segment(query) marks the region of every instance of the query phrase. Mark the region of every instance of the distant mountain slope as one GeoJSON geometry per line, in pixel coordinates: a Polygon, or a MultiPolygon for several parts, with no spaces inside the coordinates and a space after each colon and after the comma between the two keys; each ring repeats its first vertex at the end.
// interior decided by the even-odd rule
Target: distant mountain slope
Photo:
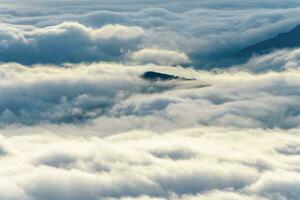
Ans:
{"type": "Polygon", "coordinates": [[[247,47],[239,51],[236,55],[236,57],[242,58],[246,58],[250,57],[254,54],[262,54],[267,53],[275,49],[290,48],[300,47],[300,25],[299,25],[290,31],[285,33],[281,33],[274,37],[274,38],[263,41],[247,47]]]}

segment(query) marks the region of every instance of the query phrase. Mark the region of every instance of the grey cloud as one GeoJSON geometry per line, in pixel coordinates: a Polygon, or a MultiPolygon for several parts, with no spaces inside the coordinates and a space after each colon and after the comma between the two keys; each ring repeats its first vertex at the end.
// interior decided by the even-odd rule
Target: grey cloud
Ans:
{"type": "Polygon", "coordinates": [[[50,166],[58,168],[67,168],[76,162],[76,156],[67,154],[65,153],[52,153],[54,154],[46,155],[45,155],[37,159],[36,163],[39,164],[50,166]]]}
{"type": "Polygon", "coordinates": [[[291,173],[284,171],[282,171],[278,170],[278,171],[267,173],[256,183],[250,186],[250,190],[253,190],[266,196],[272,199],[292,199],[290,200],[298,199],[299,193],[298,194],[299,188],[299,177],[297,173],[291,173]]]}
{"type": "Polygon", "coordinates": [[[159,158],[169,158],[175,160],[181,160],[188,159],[192,159],[195,155],[191,150],[183,148],[178,148],[176,149],[165,149],[159,150],[159,149],[152,152],[153,155],[159,158]]]}
{"type": "Polygon", "coordinates": [[[295,144],[291,144],[287,146],[283,146],[278,148],[277,151],[280,153],[287,155],[299,155],[300,153],[299,145],[297,143],[295,144]]]}

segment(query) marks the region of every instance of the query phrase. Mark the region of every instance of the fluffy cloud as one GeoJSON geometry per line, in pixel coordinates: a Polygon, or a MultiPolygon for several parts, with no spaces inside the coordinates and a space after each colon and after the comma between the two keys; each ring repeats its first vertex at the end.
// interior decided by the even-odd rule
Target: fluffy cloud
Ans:
{"type": "Polygon", "coordinates": [[[284,49],[261,56],[253,56],[248,62],[225,69],[223,65],[231,63],[230,55],[242,47],[273,36],[282,31],[287,31],[299,23],[299,3],[292,0],[282,1],[271,0],[259,1],[220,0],[212,1],[161,1],[125,0],[122,5],[116,0],[43,1],[39,0],[13,1],[0,0],[0,132],[0,198],[6,200],[161,200],[167,199],[182,200],[230,200],[234,199],[259,200],[298,200],[300,184],[299,165],[300,86],[299,49],[284,49]],[[166,81],[146,81],[140,76],[147,71],[155,71],[186,78],[166,81]],[[210,67],[215,70],[203,70],[210,67]]]}
{"type": "MultiPolygon", "coordinates": [[[[5,61],[14,61],[28,64],[37,63],[47,63],[51,62],[58,63],[65,62],[122,61],[126,53],[147,49],[174,50],[186,54],[190,61],[190,65],[200,68],[222,67],[234,63],[234,59],[229,58],[240,49],[253,43],[273,37],[279,33],[288,31],[300,23],[299,18],[299,4],[294,1],[276,2],[272,1],[238,1],[234,0],[222,1],[194,1],[183,2],[179,1],[165,2],[156,1],[151,3],[140,1],[127,0],[125,4],[120,5],[117,1],[91,1],[91,3],[76,1],[26,1],[27,6],[19,2],[6,2],[4,8],[0,12],[0,18],[5,30],[9,30],[8,26],[22,37],[12,43],[6,43],[6,47],[1,46],[2,50],[0,60],[5,61]],[[134,31],[133,27],[143,29],[143,37],[132,38],[128,41],[103,40],[95,42],[85,30],[90,26],[94,30],[102,29],[107,26],[111,28],[116,24],[120,24],[134,31]],[[48,43],[37,35],[33,34],[30,38],[23,34],[24,25],[27,29],[38,29],[43,32],[53,28],[66,29],[64,34],[43,36],[52,43],[48,43]],[[29,46],[22,43],[23,39],[32,41],[29,46]],[[75,20],[78,25],[66,26],[75,20]]],[[[12,37],[10,31],[3,34],[12,37]]],[[[120,36],[129,32],[119,32],[120,36]]]]}
{"type": "Polygon", "coordinates": [[[298,88],[299,84],[299,70],[295,69],[278,72],[272,72],[260,74],[252,74],[247,72],[230,70],[221,72],[196,71],[179,67],[145,66],[127,66],[109,63],[100,63],[88,65],[83,64],[77,65],[67,65],[63,67],[37,66],[30,68],[14,64],[2,64],[1,69],[1,77],[0,113],[1,124],[21,123],[25,124],[48,123],[62,123],[85,122],[96,123],[106,131],[111,132],[129,130],[143,127],[155,130],[165,130],[202,124],[203,125],[272,128],[276,127],[285,129],[298,127],[299,112],[297,108],[299,100],[298,88]],[[139,77],[147,70],[155,70],[170,73],[178,76],[196,79],[189,81],[179,80],[164,82],[148,82],[139,77]],[[109,125],[112,120],[115,126],[109,125]]]}
{"type": "Polygon", "coordinates": [[[125,52],[136,48],[139,40],[143,37],[144,31],[142,28],[134,26],[132,27],[128,27],[120,25],[108,25],[98,29],[89,28],[74,22],[67,22],[56,26],[52,26],[40,29],[32,27],[11,27],[5,24],[2,25],[0,37],[2,36],[0,45],[1,47],[1,53],[0,60],[4,62],[16,62],[28,64],[39,63],[51,63],[78,62],[102,60],[118,60],[122,55],[125,52]]]}
{"type": "MultiPolygon", "coordinates": [[[[150,65],[128,66],[112,63],[49,65],[39,65],[28,67],[18,64],[1,64],[0,70],[1,82],[0,92],[1,122],[0,141],[1,157],[0,178],[0,195],[6,199],[13,200],[83,199],[87,200],[102,199],[112,200],[117,199],[180,199],[257,199],[261,200],[274,199],[297,199],[299,184],[298,176],[299,132],[298,92],[300,72],[297,67],[290,68],[285,67],[278,71],[250,73],[237,68],[221,71],[199,71],[178,67],[150,65]],[[190,81],[176,80],[164,82],[148,82],[139,77],[149,69],[195,79],[190,81]]],[[[297,50],[283,52],[294,55],[297,50]]],[[[253,59],[263,60],[265,56],[253,59]]]]}
{"type": "Polygon", "coordinates": [[[129,60],[136,63],[141,64],[154,63],[154,64],[171,66],[174,65],[186,64],[190,62],[186,54],[174,51],[169,50],[153,49],[143,49],[136,52],[131,53],[129,56],[129,60]]]}
{"type": "Polygon", "coordinates": [[[295,48],[297,49],[291,49],[277,50],[265,55],[258,56],[258,55],[252,57],[249,61],[242,65],[232,68],[237,68],[241,70],[247,70],[251,72],[258,73],[268,72],[273,71],[281,71],[297,69],[299,68],[300,60],[300,48],[295,48]]]}
{"type": "MultiPolygon", "coordinates": [[[[23,131],[22,135],[10,136],[10,129],[2,129],[1,134],[6,135],[1,139],[7,144],[8,154],[2,158],[0,171],[1,181],[6,187],[1,187],[0,194],[8,199],[102,199],[212,199],[270,199],[278,197],[290,199],[295,199],[298,186],[296,179],[298,175],[297,168],[298,159],[280,153],[277,149],[299,142],[299,137],[291,132],[284,132],[272,130],[268,131],[256,129],[250,130],[241,129],[202,127],[157,133],[153,132],[138,131],[130,132],[98,138],[94,137],[84,137],[64,136],[64,128],[60,127],[59,130],[48,128],[48,133],[40,134],[38,129],[32,128],[29,135],[25,136],[27,130],[21,127],[15,127],[16,132],[23,131]],[[192,152],[193,156],[184,156],[180,158],[162,157],[155,152],[183,152],[192,152]],[[8,188],[15,192],[7,194],[8,188]]],[[[99,129],[95,129],[92,134],[97,135],[99,129]]]]}

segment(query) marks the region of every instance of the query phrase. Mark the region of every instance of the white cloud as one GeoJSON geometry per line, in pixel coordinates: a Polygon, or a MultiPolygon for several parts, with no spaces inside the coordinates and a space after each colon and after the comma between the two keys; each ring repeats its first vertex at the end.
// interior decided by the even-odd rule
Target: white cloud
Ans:
{"type": "MultiPolygon", "coordinates": [[[[2,197],[7,195],[7,199],[89,199],[186,199],[272,199],[274,195],[288,198],[292,198],[297,190],[297,159],[281,153],[275,149],[293,144],[300,141],[298,136],[291,131],[268,130],[256,129],[251,130],[231,128],[198,127],[158,133],[154,132],[137,131],[118,134],[100,138],[94,137],[77,137],[65,135],[65,130],[70,131],[61,126],[58,130],[47,128],[48,133],[41,134],[38,127],[31,128],[30,132],[24,127],[14,127],[15,133],[21,130],[22,134],[11,137],[9,128],[0,130],[4,136],[3,140],[12,150],[1,159],[0,178],[5,187],[1,187],[0,193],[2,197]],[[194,153],[192,157],[177,158],[163,157],[152,152],[158,152],[169,151],[184,152],[189,151],[194,153]],[[12,189],[15,193],[6,193],[12,189]]],[[[100,129],[89,127],[95,136],[100,129]]]]}
{"type": "Polygon", "coordinates": [[[187,64],[190,62],[186,54],[181,52],[178,52],[170,50],[152,49],[143,49],[136,52],[134,52],[129,55],[129,59],[135,63],[141,64],[154,63],[152,64],[163,65],[171,66],[174,65],[187,64]]]}
{"type": "Polygon", "coordinates": [[[226,1],[194,1],[183,2],[179,1],[165,2],[156,1],[150,2],[127,0],[122,6],[116,1],[91,1],[92,3],[80,1],[73,2],[65,1],[44,1],[9,2],[12,6],[7,6],[7,2],[0,11],[0,18],[3,23],[2,25],[6,30],[15,29],[14,33],[4,32],[3,35],[18,36],[18,40],[12,43],[5,42],[8,46],[2,49],[0,60],[5,61],[13,61],[25,63],[73,62],[110,61],[121,61],[127,53],[145,49],[175,50],[188,56],[191,65],[201,68],[227,65],[233,63],[226,57],[231,56],[244,47],[263,40],[271,38],[279,33],[288,31],[300,23],[299,18],[299,3],[292,1],[249,1],[230,0],[226,1]],[[50,42],[40,41],[36,34],[29,38],[23,36],[23,28],[27,29],[43,29],[43,31],[59,27],[65,29],[65,34],[53,35],[47,35],[50,42]],[[89,27],[103,36],[100,38],[110,37],[117,33],[118,41],[106,40],[99,42],[91,41],[91,35],[84,34],[89,27]],[[23,39],[38,42],[33,46],[23,46],[23,39]],[[128,34],[132,36],[142,33],[143,37],[135,37],[128,40],[128,34]],[[34,46],[38,47],[43,51],[35,50],[34,46]],[[124,37],[121,42],[119,37],[124,37]],[[51,46],[47,50],[46,45],[51,46]],[[47,58],[45,54],[51,54],[47,58]],[[73,22],[78,22],[75,26],[73,22]],[[114,24],[122,24],[117,26],[114,24]]]}
{"type": "Polygon", "coordinates": [[[66,65],[65,67],[37,66],[30,68],[13,64],[3,64],[0,71],[2,77],[0,89],[1,93],[0,103],[2,124],[21,123],[25,124],[48,123],[62,123],[85,122],[96,123],[103,127],[107,132],[124,131],[139,128],[158,130],[164,130],[199,125],[232,126],[254,128],[258,127],[265,128],[293,128],[299,126],[298,120],[300,113],[297,108],[299,100],[298,88],[299,84],[299,70],[297,69],[257,74],[231,70],[217,73],[204,71],[196,71],[179,67],[141,66],[125,66],[120,64],[104,63],[97,63],[89,65],[66,65]],[[140,75],[149,70],[155,70],[189,78],[197,78],[190,81],[148,82],[141,79],[140,75]],[[110,126],[110,121],[114,121],[114,126],[110,126]]]}
{"type": "Polygon", "coordinates": [[[296,199],[298,186],[297,179],[299,166],[298,151],[299,142],[298,133],[299,121],[298,102],[299,72],[296,68],[257,74],[234,70],[214,72],[193,70],[179,67],[145,66],[128,66],[112,63],[76,64],[67,64],[63,66],[39,65],[31,67],[10,63],[1,65],[0,70],[1,79],[0,96],[3,119],[1,129],[1,142],[0,173],[1,181],[5,186],[0,195],[8,199],[42,200],[59,199],[183,199],[274,199],[279,198],[296,199]],[[191,81],[148,82],[138,77],[148,69],[196,79],[191,81]],[[15,123],[31,124],[26,126],[15,123]],[[15,193],[7,193],[12,189],[15,193]]]}
{"type": "Polygon", "coordinates": [[[125,40],[130,40],[138,38],[143,36],[144,34],[144,30],[140,27],[128,27],[120,25],[108,25],[100,29],[92,31],[92,35],[93,35],[95,39],[101,39],[99,40],[108,39],[112,39],[125,40]]]}
{"type": "Polygon", "coordinates": [[[121,25],[109,25],[94,29],[75,22],[65,22],[58,25],[42,28],[15,26],[3,24],[0,30],[0,36],[1,40],[0,44],[1,48],[0,52],[1,52],[0,60],[6,62],[16,62],[28,64],[43,63],[86,62],[116,60],[120,60],[123,54],[132,49],[136,49],[139,42],[143,37],[145,33],[141,27],[133,26],[130,27],[121,25]]]}
{"type": "Polygon", "coordinates": [[[0,0],[0,60],[4,62],[0,64],[0,200],[156,200],[209,200],[280,200],[298,200],[300,183],[299,166],[300,84],[299,49],[285,49],[261,56],[256,56],[244,64],[221,70],[199,70],[180,66],[189,65],[202,68],[204,64],[221,60],[243,46],[274,36],[279,32],[288,30],[299,23],[299,3],[294,1],[240,1],[236,0],[216,1],[155,1],[128,0],[122,5],[117,0],[55,1],[28,0],[21,2],[0,0]],[[155,71],[192,79],[191,80],[149,81],[141,79],[141,75],[147,71],[155,71]]]}
{"type": "Polygon", "coordinates": [[[300,59],[300,51],[299,47],[294,49],[293,49],[276,50],[268,54],[262,55],[258,55],[254,56],[246,63],[242,65],[232,68],[237,68],[241,70],[247,70],[251,72],[258,73],[268,72],[273,71],[283,71],[288,70],[299,69],[300,59]]]}

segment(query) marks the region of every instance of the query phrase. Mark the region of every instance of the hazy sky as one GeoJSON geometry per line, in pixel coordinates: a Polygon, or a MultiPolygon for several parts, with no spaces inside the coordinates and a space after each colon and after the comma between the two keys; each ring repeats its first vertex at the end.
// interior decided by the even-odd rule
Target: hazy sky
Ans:
{"type": "Polygon", "coordinates": [[[243,63],[235,63],[231,57],[244,47],[288,31],[300,24],[300,1],[253,0],[73,0],[0,0],[0,200],[7,200],[215,200],[298,200],[300,195],[299,150],[300,103],[300,48],[275,50],[263,55],[255,55],[243,63]],[[168,81],[146,81],[140,76],[147,71],[156,71],[190,79],[180,79],[168,81]]]}

